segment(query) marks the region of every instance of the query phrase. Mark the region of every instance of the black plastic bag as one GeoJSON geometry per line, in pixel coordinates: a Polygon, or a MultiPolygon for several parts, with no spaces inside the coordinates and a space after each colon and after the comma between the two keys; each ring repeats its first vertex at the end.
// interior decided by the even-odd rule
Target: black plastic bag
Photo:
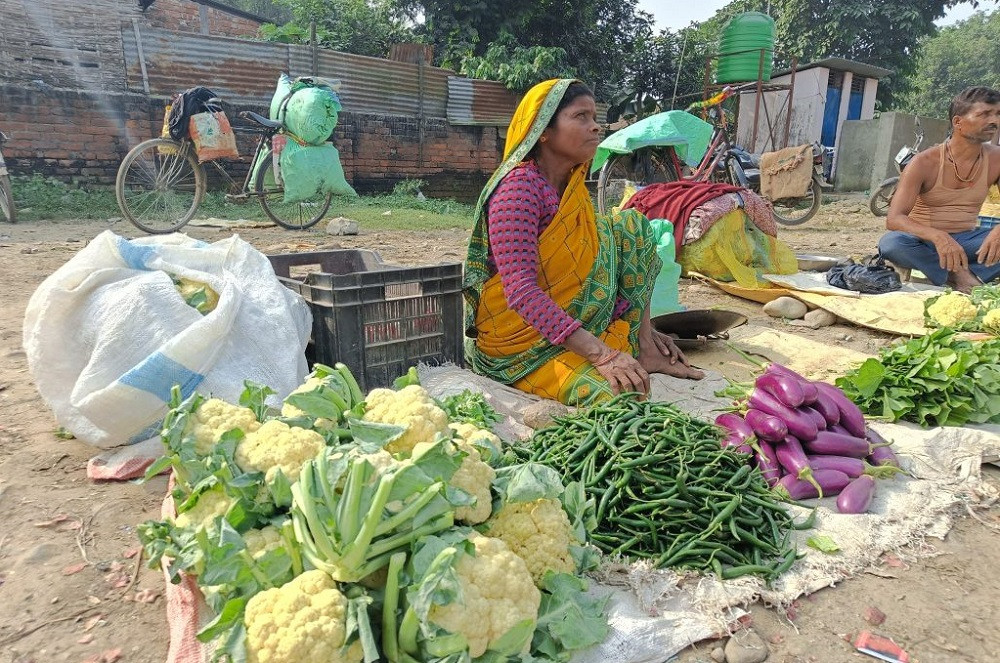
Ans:
{"type": "Polygon", "coordinates": [[[864,294],[882,294],[899,290],[902,286],[899,276],[896,271],[885,263],[881,256],[864,260],[860,263],[849,260],[838,263],[827,272],[827,280],[830,285],[864,294]]]}

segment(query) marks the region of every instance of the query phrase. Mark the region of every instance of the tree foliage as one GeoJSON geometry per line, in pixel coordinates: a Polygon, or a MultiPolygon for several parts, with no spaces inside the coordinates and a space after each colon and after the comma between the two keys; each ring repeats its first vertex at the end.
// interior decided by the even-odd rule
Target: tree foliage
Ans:
{"type": "Polygon", "coordinates": [[[557,47],[536,46],[522,47],[510,33],[503,33],[490,44],[483,56],[466,56],[462,61],[459,72],[471,78],[499,81],[511,90],[525,91],[539,81],[554,78],[575,76],[573,70],[566,62],[566,53],[564,49],[557,47]]]}
{"type": "Polygon", "coordinates": [[[1000,89],[1000,9],[991,13],[978,12],[966,20],[942,29],[935,35],[923,40],[909,94],[904,98],[901,108],[913,113],[946,119],[948,105],[952,97],[965,88],[975,85],[984,85],[1000,89]]]}
{"type": "Polygon", "coordinates": [[[306,43],[310,37],[310,24],[315,21],[318,41],[324,47],[345,52],[378,57],[386,57],[392,44],[413,40],[413,35],[396,0],[274,0],[291,12],[292,20],[282,25],[269,24],[262,27],[260,33],[264,39],[289,43],[306,43]]]}

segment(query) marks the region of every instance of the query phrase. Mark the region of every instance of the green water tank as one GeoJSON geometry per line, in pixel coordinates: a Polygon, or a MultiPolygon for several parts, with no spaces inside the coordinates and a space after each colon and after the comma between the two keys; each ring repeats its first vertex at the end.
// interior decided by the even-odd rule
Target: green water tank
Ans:
{"type": "Polygon", "coordinates": [[[760,71],[760,50],[764,48],[764,58],[762,80],[769,81],[772,69],[775,32],[774,20],[768,15],[758,12],[747,12],[735,16],[724,26],[720,42],[718,67],[716,77],[717,83],[726,83],[750,81],[756,80],[760,71]]]}

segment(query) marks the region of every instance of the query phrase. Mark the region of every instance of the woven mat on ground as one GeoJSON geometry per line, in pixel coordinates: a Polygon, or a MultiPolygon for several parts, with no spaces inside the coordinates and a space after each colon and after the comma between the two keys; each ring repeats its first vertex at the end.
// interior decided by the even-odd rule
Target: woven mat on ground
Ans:
{"type": "MultiPolygon", "coordinates": [[[[997,496],[984,494],[988,487],[981,480],[981,463],[1000,460],[1000,427],[929,429],[875,423],[874,428],[896,444],[904,467],[914,476],[881,481],[870,515],[851,516],[836,514],[831,499],[822,500],[815,530],[796,533],[804,557],[771,587],[752,577],[723,582],[694,574],[681,576],[671,571],[659,571],[642,564],[607,563],[596,577],[593,592],[612,592],[610,621],[614,631],[606,642],[574,657],[574,663],[650,663],[663,661],[696,641],[722,634],[743,612],[744,607],[760,599],[772,605],[787,605],[799,597],[833,585],[874,565],[883,553],[923,542],[928,537],[943,537],[951,527],[953,518],[980,500],[997,496]],[[806,538],[816,534],[830,535],[842,550],[829,556],[805,546],[806,538]]],[[[455,366],[422,369],[421,380],[434,396],[469,388],[483,393],[499,411],[516,421],[522,409],[537,399],[509,392],[508,388],[455,366]]],[[[694,383],[654,375],[654,398],[673,402],[692,412],[707,417],[724,403],[713,394],[723,379],[717,373],[708,380],[694,383]]],[[[791,506],[801,517],[806,512],[791,506]]]]}
{"type": "Polygon", "coordinates": [[[923,336],[929,331],[924,325],[924,301],[929,297],[939,293],[933,292],[894,293],[883,295],[864,295],[857,297],[828,296],[799,292],[791,292],[793,296],[803,301],[811,307],[823,308],[840,318],[853,324],[900,336],[923,336]]]}

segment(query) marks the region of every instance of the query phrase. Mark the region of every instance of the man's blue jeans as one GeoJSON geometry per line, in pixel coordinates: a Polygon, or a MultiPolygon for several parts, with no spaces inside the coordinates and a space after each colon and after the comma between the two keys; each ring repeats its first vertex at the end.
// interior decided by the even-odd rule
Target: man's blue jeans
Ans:
{"type": "MultiPolygon", "coordinates": [[[[890,231],[881,237],[878,245],[881,256],[895,265],[902,268],[919,270],[936,285],[944,285],[948,278],[948,271],[941,267],[937,251],[933,244],[925,241],[911,234],[897,231],[890,231]]],[[[1000,263],[989,267],[978,263],[976,254],[992,228],[977,228],[950,235],[966,250],[970,271],[984,282],[989,282],[1000,275],[1000,263]]]]}

